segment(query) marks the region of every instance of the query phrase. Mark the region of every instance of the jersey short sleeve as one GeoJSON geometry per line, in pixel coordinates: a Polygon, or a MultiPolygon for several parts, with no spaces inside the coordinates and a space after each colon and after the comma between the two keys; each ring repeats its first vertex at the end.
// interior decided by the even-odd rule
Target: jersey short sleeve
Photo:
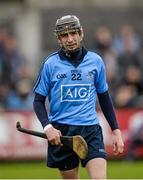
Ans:
{"type": "Polygon", "coordinates": [[[37,81],[33,89],[34,91],[35,92],[40,94],[44,96],[48,96],[49,92],[50,79],[49,75],[50,77],[48,65],[45,61],[45,64],[44,62],[39,73],[37,81]]]}
{"type": "Polygon", "coordinates": [[[102,59],[100,59],[100,64],[98,74],[99,72],[96,84],[96,92],[99,93],[103,93],[108,90],[108,86],[106,78],[106,69],[104,63],[102,59]]]}

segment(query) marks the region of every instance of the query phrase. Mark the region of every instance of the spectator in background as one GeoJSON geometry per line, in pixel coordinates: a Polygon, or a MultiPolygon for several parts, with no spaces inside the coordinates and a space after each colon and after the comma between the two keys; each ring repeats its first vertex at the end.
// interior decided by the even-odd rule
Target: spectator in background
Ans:
{"type": "Polygon", "coordinates": [[[116,88],[118,76],[117,77],[118,71],[118,66],[117,57],[114,51],[113,50],[112,42],[113,42],[112,38],[112,34],[110,28],[108,26],[104,25],[101,26],[100,26],[95,30],[94,39],[94,47],[96,51],[97,52],[101,55],[103,59],[106,66],[107,75],[107,79],[110,84],[110,90],[109,88],[112,97],[113,97],[114,91],[115,87],[116,88]]]}
{"type": "Polygon", "coordinates": [[[143,35],[142,33],[141,40],[141,45],[137,53],[138,59],[138,61],[140,68],[142,71],[141,72],[143,77],[143,35]]]}
{"type": "Polygon", "coordinates": [[[114,95],[114,103],[116,108],[125,108],[129,107],[131,108],[136,106],[137,98],[138,98],[136,88],[133,86],[124,84],[120,86],[117,89],[115,94],[114,95]]]}
{"type": "Polygon", "coordinates": [[[125,82],[128,84],[132,85],[136,87],[137,91],[138,94],[142,94],[143,92],[143,80],[142,73],[140,67],[136,67],[136,66],[129,65],[125,73],[125,82]]]}
{"type": "Polygon", "coordinates": [[[112,37],[110,29],[106,26],[100,26],[95,30],[94,39],[94,47],[97,53],[99,53],[101,56],[104,55],[105,52],[111,49],[112,43],[112,37]]]}
{"type": "Polygon", "coordinates": [[[115,100],[117,108],[118,107],[142,107],[142,103],[137,102],[141,102],[140,95],[143,91],[143,85],[142,70],[140,67],[139,58],[137,52],[139,45],[138,37],[134,32],[132,28],[128,26],[124,26],[121,28],[121,32],[120,39],[119,37],[116,45],[121,45],[119,46],[115,46],[115,49],[116,47],[118,52],[119,52],[117,57],[119,72],[118,74],[117,89],[115,96],[115,100]]]}
{"type": "Polygon", "coordinates": [[[138,49],[140,48],[140,44],[139,37],[134,33],[133,29],[129,26],[124,26],[122,27],[121,28],[121,34],[120,34],[116,37],[115,38],[114,42],[113,42],[115,50],[118,55],[120,64],[119,65],[127,66],[131,64],[138,66],[137,53],[138,49]]]}
{"type": "Polygon", "coordinates": [[[16,38],[13,34],[8,32],[4,42],[4,49],[5,47],[4,55],[4,59],[3,76],[3,81],[8,83],[12,88],[15,87],[16,82],[22,78],[29,76],[28,67],[25,60],[17,51],[17,45],[16,38]]]}
{"type": "Polygon", "coordinates": [[[28,79],[24,79],[17,82],[16,86],[16,90],[14,91],[10,91],[8,95],[7,94],[6,103],[6,109],[11,110],[29,111],[31,111],[33,110],[33,93],[31,93],[31,84],[32,84],[28,79]]]}
{"type": "MultiPolygon", "coordinates": [[[[4,43],[7,35],[7,31],[4,27],[0,27],[0,103],[1,107],[5,108],[4,107],[5,103],[5,97],[6,97],[9,90],[9,86],[7,82],[5,81],[4,80],[4,76],[6,76],[5,67],[5,62],[4,58],[5,54],[5,48],[4,43]]],[[[8,71],[7,73],[9,73],[8,71]]]]}
{"type": "Polygon", "coordinates": [[[6,107],[7,99],[7,94],[11,94],[11,92],[17,91],[16,85],[18,81],[19,81],[24,78],[30,78],[31,80],[31,71],[28,66],[28,64],[25,60],[19,53],[17,50],[17,43],[16,38],[13,33],[12,33],[7,29],[4,27],[2,28],[0,28],[0,104],[4,107],[6,107]]]}
{"type": "Polygon", "coordinates": [[[4,28],[0,28],[0,84],[2,82],[4,69],[4,56],[5,50],[4,43],[6,36],[7,33],[5,29],[4,28]]]}
{"type": "Polygon", "coordinates": [[[117,88],[118,82],[117,84],[119,77],[119,68],[117,59],[116,54],[111,50],[113,49],[111,49],[107,50],[103,55],[103,58],[106,68],[107,79],[110,85],[109,89],[112,97],[114,96],[115,90],[117,88]]]}
{"type": "Polygon", "coordinates": [[[10,89],[8,85],[9,84],[4,83],[6,84],[3,83],[0,83],[0,103],[1,107],[5,108],[6,100],[7,94],[9,93],[10,89]]]}
{"type": "Polygon", "coordinates": [[[118,55],[122,53],[123,53],[126,48],[126,47],[130,46],[132,52],[136,52],[140,47],[140,39],[138,35],[135,31],[131,25],[126,24],[122,26],[121,26],[119,34],[116,34],[113,41],[113,46],[116,53],[118,55]]]}

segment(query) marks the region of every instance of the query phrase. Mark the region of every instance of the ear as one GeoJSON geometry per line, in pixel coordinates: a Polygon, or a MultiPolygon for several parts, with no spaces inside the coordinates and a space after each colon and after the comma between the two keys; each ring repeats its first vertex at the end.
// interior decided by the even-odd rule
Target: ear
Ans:
{"type": "Polygon", "coordinates": [[[58,38],[57,37],[58,43],[61,43],[60,39],[58,38]]]}
{"type": "Polygon", "coordinates": [[[62,44],[59,38],[56,39],[58,39],[58,43],[60,46],[61,48],[62,46],[62,44]]]}
{"type": "Polygon", "coordinates": [[[82,27],[80,30],[80,39],[81,37],[80,41],[82,41],[84,37],[84,33],[82,27]]]}

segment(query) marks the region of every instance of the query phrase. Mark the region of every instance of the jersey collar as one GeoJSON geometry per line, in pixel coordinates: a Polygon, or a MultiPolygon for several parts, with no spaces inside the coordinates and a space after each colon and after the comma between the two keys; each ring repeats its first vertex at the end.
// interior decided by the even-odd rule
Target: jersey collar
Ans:
{"type": "Polygon", "coordinates": [[[65,52],[64,49],[61,48],[58,52],[61,60],[68,60],[73,66],[77,67],[82,61],[87,52],[87,50],[83,47],[78,50],[78,51],[71,53],[70,54],[65,52]]]}

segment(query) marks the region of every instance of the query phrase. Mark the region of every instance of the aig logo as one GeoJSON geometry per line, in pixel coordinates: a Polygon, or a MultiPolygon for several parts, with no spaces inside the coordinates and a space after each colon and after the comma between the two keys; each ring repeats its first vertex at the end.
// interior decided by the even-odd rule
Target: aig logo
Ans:
{"type": "Polygon", "coordinates": [[[73,101],[71,102],[78,101],[86,101],[88,100],[90,96],[91,84],[70,84],[68,85],[61,85],[61,102],[66,101],[73,101]]]}
{"type": "Polygon", "coordinates": [[[56,77],[58,79],[62,79],[67,77],[67,75],[65,74],[57,74],[56,77]]]}

